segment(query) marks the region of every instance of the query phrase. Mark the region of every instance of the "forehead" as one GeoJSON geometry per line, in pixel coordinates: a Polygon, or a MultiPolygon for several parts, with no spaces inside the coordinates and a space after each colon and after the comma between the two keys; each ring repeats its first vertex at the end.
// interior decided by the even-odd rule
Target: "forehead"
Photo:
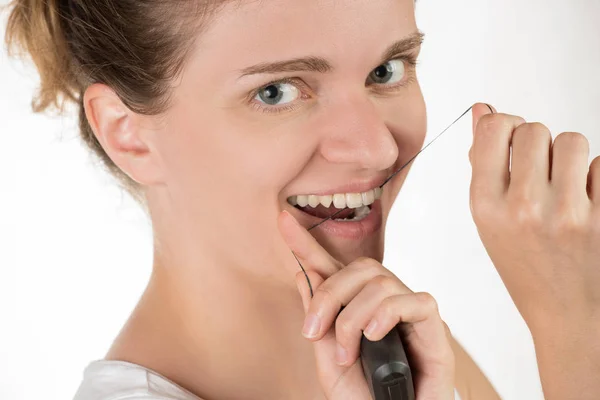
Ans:
{"type": "Polygon", "coordinates": [[[364,60],[369,63],[379,58],[384,50],[393,42],[411,34],[416,30],[414,11],[414,0],[273,0],[245,1],[228,3],[214,18],[198,41],[197,52],[204,62],[228,60],[228,67],[242,67],[256,63],[306,56],[318,56],[330,59],[332,64],[364,60]]]}

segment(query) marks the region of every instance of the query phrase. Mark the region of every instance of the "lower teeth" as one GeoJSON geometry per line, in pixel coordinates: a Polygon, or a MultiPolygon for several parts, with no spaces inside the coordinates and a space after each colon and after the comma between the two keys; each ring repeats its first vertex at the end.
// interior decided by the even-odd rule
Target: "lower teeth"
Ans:
{"type": "Polygon", "coordinates": [[[348,222],[356,222],[361,220],[368,216],[372,209],[368,206],[362,206],[356,209],[355,208],[354,216],[351,218],[334,219],[335,221],[348,222]]]}

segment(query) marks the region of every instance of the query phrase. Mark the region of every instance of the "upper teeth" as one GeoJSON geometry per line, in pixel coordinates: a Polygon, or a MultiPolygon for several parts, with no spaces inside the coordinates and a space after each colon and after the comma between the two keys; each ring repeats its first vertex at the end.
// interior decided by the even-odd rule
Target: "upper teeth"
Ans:
{"type": "Polygon", "coordinates": [[[382,188],[376,187],[377,188],[360,193],[346,193],[320,196],[314,195],[302,195],[292,196],[288,198],[288,202],[292,205],[297,205],[301,207],[309,206],[313,208],[317,207],[320,204],[328,208],[333,203],[334,207],[339,209],[348,208],[357,208],[369,205],[381,197],[382,192],[382,188]]]}

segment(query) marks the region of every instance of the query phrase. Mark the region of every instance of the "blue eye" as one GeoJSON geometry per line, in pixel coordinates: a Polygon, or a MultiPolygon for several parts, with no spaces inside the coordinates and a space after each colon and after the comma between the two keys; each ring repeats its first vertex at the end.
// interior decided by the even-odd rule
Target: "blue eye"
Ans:
{"type": "Polygon", "coordinates": [[[405,63],[401,60],[391,60],[374,69],[369,75],[370,80],[377,84],[387,84],[394,83],[400,81],[404,77],[405,73],[405,63]]]}
{"type": "Polygon", "coordinates": [[[300,90],[295,85],[288,83],[273,83],[260,89],[254,98],[268,105],[276,105],[289,103],[297,99],[300,94],[300,90]]]}

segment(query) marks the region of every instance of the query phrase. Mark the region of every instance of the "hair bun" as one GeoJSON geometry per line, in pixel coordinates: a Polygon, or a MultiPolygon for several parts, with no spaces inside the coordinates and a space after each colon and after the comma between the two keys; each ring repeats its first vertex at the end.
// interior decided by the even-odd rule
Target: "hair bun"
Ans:
{"type": "Polygon", "coordinates": [[[34,63],[40,76],[40,85],[39,90],[32,101],[32,109],[36,112],[42,112],[52,106],[62,112],[65,101],[77,101],[81,89],[77,87],[75,78],[72,73],[72,66],[68,43],[65,37],[62,18],[61,1],[57,0],[14,0],[8,5],[13,7],[8,18],[5,39],[9,55],[29,56],[34,63]]]}
{"type": "Polygon", "coordinates": [[[151,0],[13,0],[6,6],[9,10],[5,39],[9,54],[29,55],[40,74],[40,87],[32,101],[33,112],[42,112],[52,106],[60,112],[64,112],[66,103],[74,102],[78,112],[81,139],[135,198],[139,187],[109,157],[99,142],[86,116],[83,95],[90,84],[100,83],[110,87],[131,111],[148,115],[160,114],[168,108],[173,88],[171,82],[183,71],[183,66],[195,40],[201,29],[227,1],[151,0]]]}

